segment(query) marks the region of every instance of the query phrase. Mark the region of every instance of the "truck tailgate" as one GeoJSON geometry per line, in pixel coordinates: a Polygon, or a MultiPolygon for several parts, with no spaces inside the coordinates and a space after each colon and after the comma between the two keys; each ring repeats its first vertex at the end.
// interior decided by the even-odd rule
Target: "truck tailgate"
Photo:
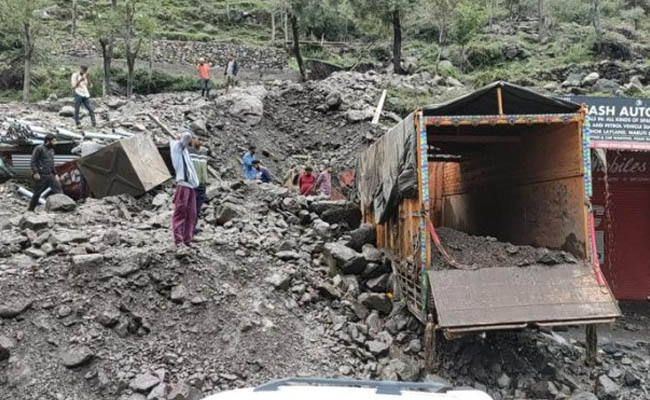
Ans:
{"type": "Polygon", "coordinates": [[[622,314],[608,288],[599,286],[596,280],[592,269],[581,264],[566,264],[568,265],[495,268],[486,268],[475,270],[457,270],[429,271],[429,277],[440,328],[450,333],[524,327],[530,324],[545,325],[559,325],[609,322],[622,314]]]}

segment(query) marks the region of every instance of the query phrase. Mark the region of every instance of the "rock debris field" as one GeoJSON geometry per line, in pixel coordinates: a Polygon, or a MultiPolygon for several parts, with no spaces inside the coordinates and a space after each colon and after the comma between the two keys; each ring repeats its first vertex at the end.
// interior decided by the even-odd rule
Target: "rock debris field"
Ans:
{"type": "MultiPolygon", "coordinates": [[[[339,168],[353,168],[357,152],[384,132],[395,117],[386,113],[379,127],[366,123],[377,86],[373,74],[348,76],[365,90],[339,83],[346,75],[334,75],[330,80],[302,85],[285,82],[245,89],[207,101],[194,94],[159,95],[127,101],[115,98],[97,102],[101,130],[126,129],[138,134],[151,134],[160,144],[170,139],[142,113],[152,111],[174,131],[187,124],[204,137],[218,177],[209,188],[194,247],[180,252],[173,247],[170,228],[173,187],[168,184],[140,197],[121,196],[70,203],[65,197],[53,196],[35,213],[26,213],[27,202],[16,195],[17,181],[0,184],[0,399],[194,400],[227,389],[256,385],[275,378],[303,376],[446,382],[485,390],[496,399],[648,399],[650,376],[650,322],[647,313],[629,314],[600,337],[600,366],[585,367],[584,337],[576,330],[532,330],[491,333],[437,341],[438,365],[434,371],[424,370],[423,328],[394,293],[392,263],[374,244],[373,229],[361,223],[361,213],[354,203],[302,197],[279,185],[240,182],[240,158],[246,143],[256,142],[261,156],[278,176],[295,163],[333,163],[339,168]]],[[[19,119],[48,128],[71,126],[71,121],[60,115],[66,99],[31,105],[0,105],[1,117],[19,119]]],[[[548,259],[574,262],[568,253],[518,247],[516,257],[542,263],[548,259]]],[[[508,266],[515,251],[488,238],[464,237],[462,243],[472,249],[486,242],[503,247],[493,257],[508,266]]],[[[478,263],[477,253],[453,244],[446,249],[464,263],[478,263]]],[[[439,229],[443,243],[458,232],[439,229]]]]}

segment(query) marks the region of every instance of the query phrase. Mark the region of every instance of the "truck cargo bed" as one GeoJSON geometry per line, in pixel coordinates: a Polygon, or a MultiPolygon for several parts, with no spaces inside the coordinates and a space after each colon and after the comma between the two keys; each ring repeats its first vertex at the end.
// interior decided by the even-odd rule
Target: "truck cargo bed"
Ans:
{"type": "Polygon", "coordinates": [[[464,332],[514,328],[522,328],[532,324],[541,325],[559,325],[609,322],[621,315],[620,310],[611,295],[608,288],[599,286],[591,269],[581,264],[563,264],[554,266],[539,266],[496,268],[488,268],[476,270],[455,270],[429,271],[428,274],[440,328],[451,334],[464,332]]]}

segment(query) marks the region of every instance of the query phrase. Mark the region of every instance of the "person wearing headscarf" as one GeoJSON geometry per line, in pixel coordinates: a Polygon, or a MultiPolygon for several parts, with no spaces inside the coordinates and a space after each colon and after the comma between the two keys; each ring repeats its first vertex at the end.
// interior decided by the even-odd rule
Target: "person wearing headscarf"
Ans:
{"type": "Polygon", "coordinates": [[[176,190],[174,196],[174,210],[172,218],[172,228],[174,240],[177,247],[184,245],[189,245],[193,238],[197,214],[196,189],[199,185],[199,179],[189,152],[189,148],[192,138],[192,132],[188,130],[183,132],[180,140],[171,143],[171,158],[175,173],[176,190]]]}

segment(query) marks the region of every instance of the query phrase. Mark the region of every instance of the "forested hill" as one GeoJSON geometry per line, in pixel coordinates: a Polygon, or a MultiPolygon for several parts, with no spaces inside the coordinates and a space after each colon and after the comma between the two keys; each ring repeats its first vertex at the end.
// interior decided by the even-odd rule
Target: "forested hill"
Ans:
{"type": "MultiPolygon", "coordinates": [[[[451,76],[475,87],[500,78],[526,85],[552,88],[552,84],[559,85],[572,74],[587,74],[615,68],[622,71],[619,86],[627,85],[636,76],[634,88],[626,88],[629,94],[645,96],[650,82],[648,57],[650,53],[650,0],[272,0],[30,0],[6,0],[0,3],[0,97],[16,96],[26,84],[30,86],[25,98],[35,100],[65,89],[58,85],[58,55],[63,54],[94,54],[108,61],[107,68],[96,67],[109,83],[128,85],[137,73],[136,59],[151,60],[151,69],[183,49],[184,42],[191,48],[206,49],[201,43],[232,43],[247,49],[274,49],[287,54],[282,61],[288,69],[300,71],[292,38],[299,37],[301,58],[323,60],[344,68],[363,66],[381,71],[409,74],[425,71],[434,75],[451,76]],[[122,70],[110,71],[112,59],[125,60],[122,70]],[[175,47],[161,46],[161,41],[177,41],[175,47]]],[[[150,73],[148,79],[158,79],[167,91],[192,87],[193,82],[182,81],[166,82],[167,77],[150,73]]],[[[215,47],[221,53],[239,53],[239,49],[215,47]]],[[[141,76],[129,90],[140,92],[141,76]]],[[[262,61],[269,57],[268,53],[252,53],[262,61]]],[[[264,62],[250,62],[256,67],[264,62]]]]}

